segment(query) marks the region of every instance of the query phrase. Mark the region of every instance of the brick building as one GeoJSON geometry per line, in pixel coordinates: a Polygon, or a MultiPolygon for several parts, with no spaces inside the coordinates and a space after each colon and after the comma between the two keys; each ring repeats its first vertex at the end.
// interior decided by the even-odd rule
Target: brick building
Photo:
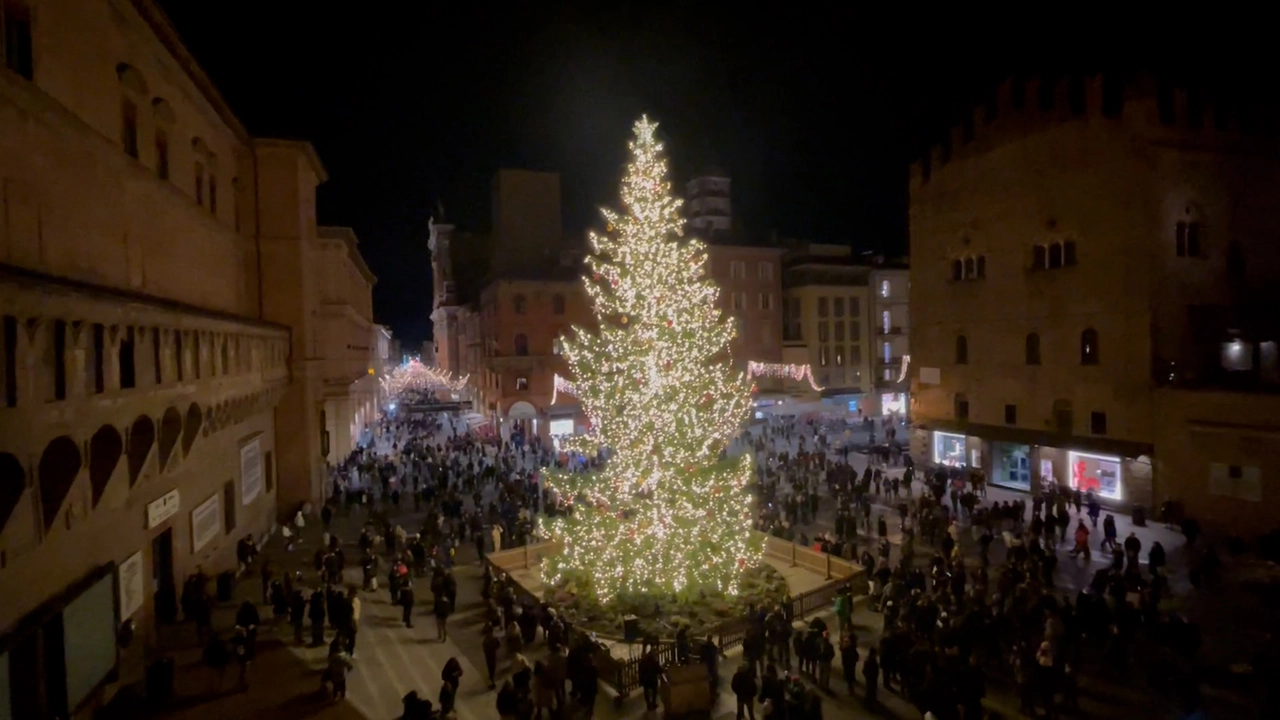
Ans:
{"type": "Polygon", "coordinates": [[[910,185],[912,412],[919,424],[912,446],[919,459],[982,467],[994,482],[1025,489],[1046,481],[1095,488],[1111,502],[1152,506],[1172,498],[1206,521],[1231,522],[1238,533],[1268,529],[1280,518],[1271,478],[1280,470],[1275,418],[1280,410],[1277,324],[1264,298],[1280,273],[1280,256],[1271,240],[1280,230],[1280,211],[1268,199],[1280,182],[1273,135],[1263,130],[1256,98],[1241,97],[1212,102],[1203,88],[1181,88],[1144,76],[1107,75],[1006,82],[913,167],[910,185]]]}

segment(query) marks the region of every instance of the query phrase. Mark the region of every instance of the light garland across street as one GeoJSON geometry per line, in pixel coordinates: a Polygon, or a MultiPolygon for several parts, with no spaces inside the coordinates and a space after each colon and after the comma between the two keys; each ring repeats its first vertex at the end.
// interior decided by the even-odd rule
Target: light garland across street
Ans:
{"type": "Polygon", "coordinates": [[[796,364],[770,363],[751,361],[748,365],[748,376],[752,378],[762,377],[779,378],[800,382],[807,380],[813,390],[821,392],[823,388],[818,386],[812,374],[811,366],[807,364],[796,364]]]}

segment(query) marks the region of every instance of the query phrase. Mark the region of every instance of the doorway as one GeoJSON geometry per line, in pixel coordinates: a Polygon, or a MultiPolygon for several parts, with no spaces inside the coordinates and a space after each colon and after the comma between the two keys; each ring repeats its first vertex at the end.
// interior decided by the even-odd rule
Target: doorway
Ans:
{"type": "Polygon", "coordinates": [[[177,598],[173,567],[173,528],[168,528],[154,538],[152,542],[152,563],[155,617],[158,623],[171,624],[177,622],[177,598]]]}

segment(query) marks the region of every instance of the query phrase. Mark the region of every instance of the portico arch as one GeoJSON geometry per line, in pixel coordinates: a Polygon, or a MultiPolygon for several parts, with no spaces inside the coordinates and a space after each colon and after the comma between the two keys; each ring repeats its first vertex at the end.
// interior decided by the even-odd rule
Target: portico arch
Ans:
{"type": "Polygon", "coordinates": [[[47,445],[38,464],[38,473],[42,511],[45,532],[49,531],[56,520],[82,466],[81,452],[75,441],[68,436],[64,435],[56,438],[47,445]]]}
{"type": "Polygon", "coordinates": [[[18,503],[26,486],[24,469],[19,461],[14,455],[7,453],[0,453],[0,534],[4,530],[18,503]]]}

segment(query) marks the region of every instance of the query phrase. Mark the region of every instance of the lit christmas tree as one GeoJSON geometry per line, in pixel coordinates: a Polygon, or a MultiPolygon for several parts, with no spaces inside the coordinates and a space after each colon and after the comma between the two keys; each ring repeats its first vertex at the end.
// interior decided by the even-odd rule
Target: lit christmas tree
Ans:
{"type": "Polygon", "coordinates": [[[707,252],[703,242],[684,238],[679,199],[672,196],[662,147],[655,137],[656,124],[643,117],[635,124],[631,163],[621,184],[622,214],[606,210],[607,234],[592,234],[591,275],[584,280],[598,320],[598,331],[578,329],[565,346],[576,394],[592,424],[591,434],[576,439],[576,446],[589,454],[603,445],[610,455],[603,471],[584,474],[553,473],[548,482],[566,496],[579,499],[572,516],[556,518],[547,527],[564,545],[564,552],[546,560],[546,580],[554,582],[568,574],[588,583],[596,597],[605,602],[621,593],[689,593],[704,589],[735,594],[741,574],[760,560],[761,545],[751,539],[751,506],[746,486],[752,476],[749,456],[720,461],[720,454],[745,421],[751,405],[750,381],[729,366],[728,345],[735,331],[717,307],[718,288],[706,275],[707,252]]]}

